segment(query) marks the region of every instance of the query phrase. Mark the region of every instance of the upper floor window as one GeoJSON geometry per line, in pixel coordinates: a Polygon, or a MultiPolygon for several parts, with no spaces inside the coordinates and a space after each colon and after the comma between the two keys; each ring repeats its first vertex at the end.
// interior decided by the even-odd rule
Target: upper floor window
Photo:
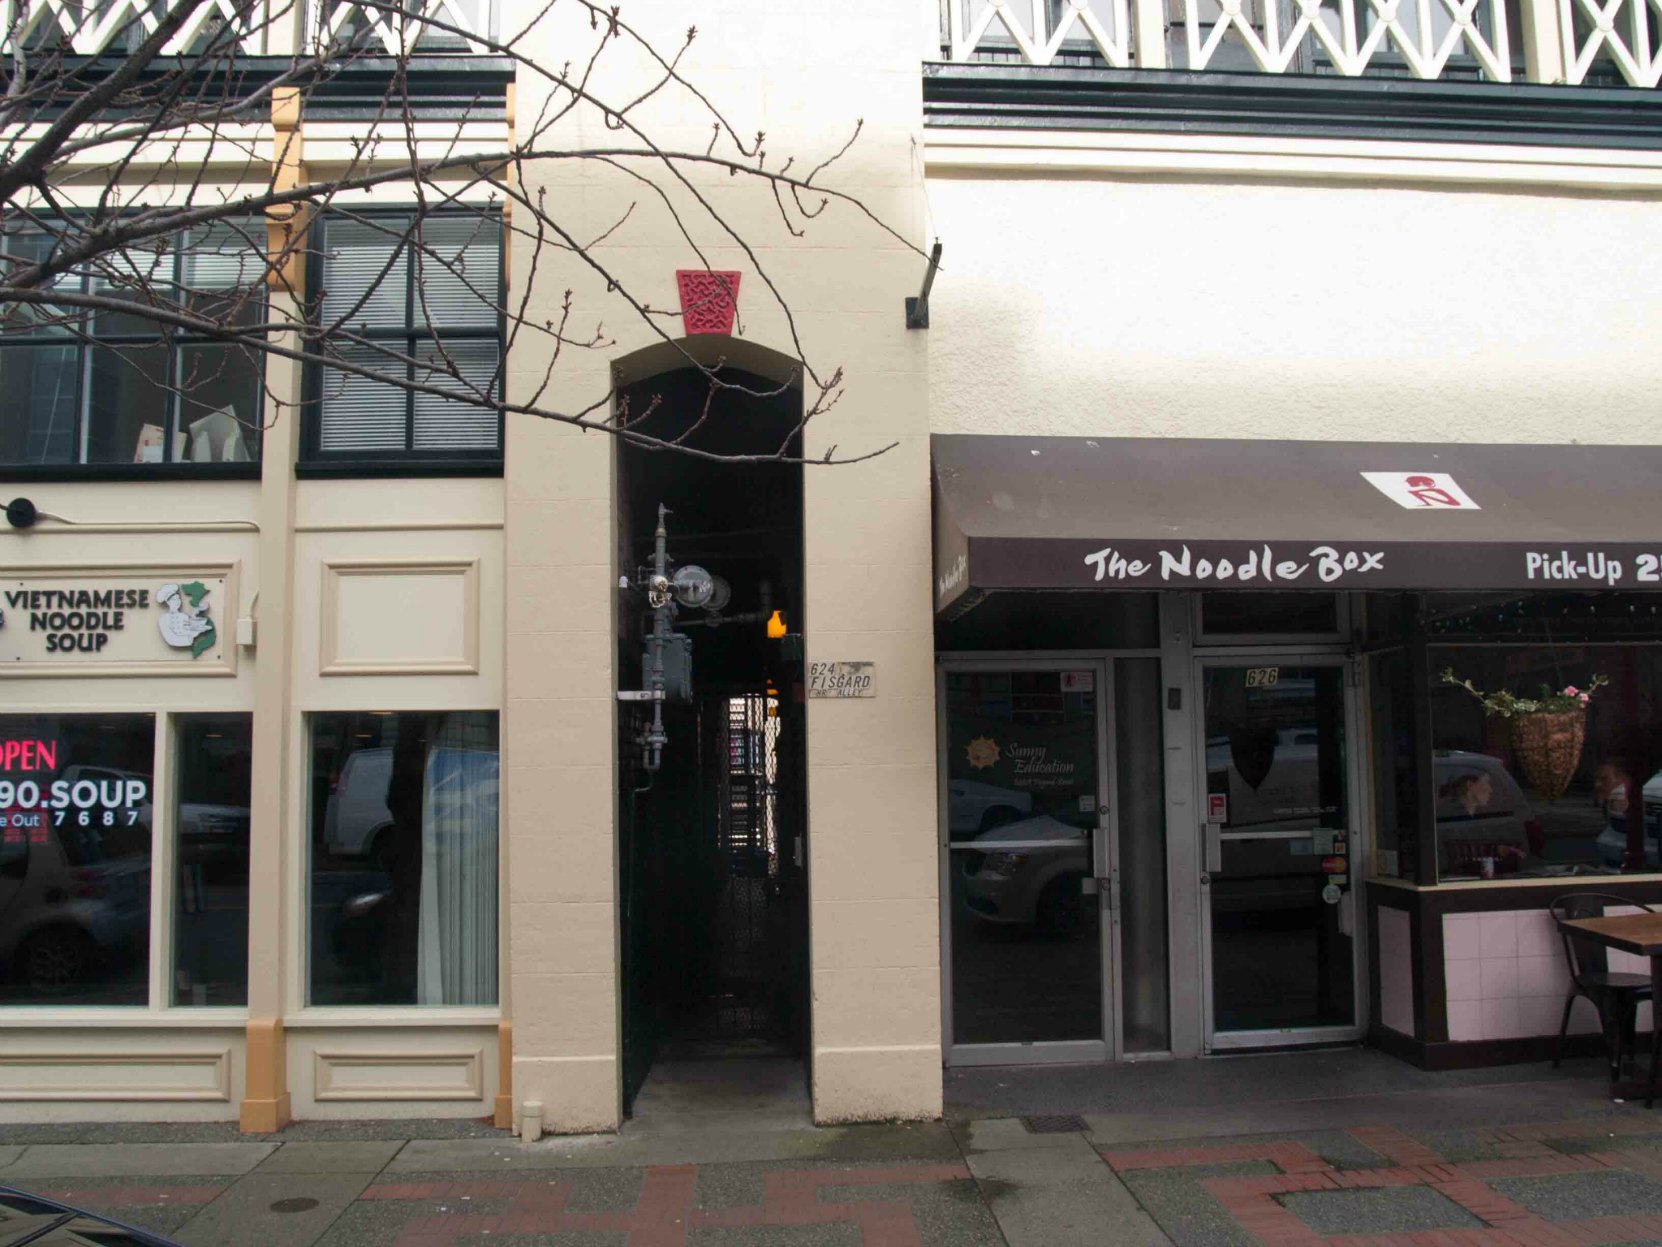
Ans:
{"type": "MultiPolygon", "coordinates": [[[[0,466],[126,465],[248,463],[259,459],[263,410],[261,352],[182,332],[147,314],[147,309],[184,308],[220,324],[259,324],[265,319],[264,259],[254,240],[263,239],[262,226],[228,222],[195,229],[149,249],[108,254],[57,280],[56,288],[132,305],[133,311],[15,305],[0,321],[0,466]]],[[[59,239],[48,232],[8,236],[0,244],[8,263],[39,261],[59,239]]]]}
{"type": "Polygon", "coordinates": [[[313,244],[319,321],[329,332],[323,350],[344,367],[313,363],[308,388],[307,459],[317,463],[500,463],[503,419],[494,405],[501,395],[502,318],[501,221],[494,213],[472,212],[414,218],[410,215],[325,216],[314,227],[313,244]]]}

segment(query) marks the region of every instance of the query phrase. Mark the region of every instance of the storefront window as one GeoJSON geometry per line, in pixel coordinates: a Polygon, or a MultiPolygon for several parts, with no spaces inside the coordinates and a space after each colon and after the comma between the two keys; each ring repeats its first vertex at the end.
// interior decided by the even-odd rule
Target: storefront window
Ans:
{"type": "Polygon", "coordinates": [[[498,726],[495,712],[388,712],[313,715],[309,720],[311,758],[310,1003],[314,1005],[492,1005],[498,1001],[498,726]]]}
{"type": "Polygon", "coordinates": [[[10,1005],[146,1005],[148,997],[152,788],[155,719],[148,715],[0,715],[0,1002],[10,1005]]]}
{"type": "MultiPolygon", "coordinates": [[[[1542,641],[1519,644],[1432,645],[1429,650],[1438,872],[1441,880],[1601,874],[1662,868],[1657,840],[1662,817],[1662,646],[1643,644],[1569,644],[1542,641]],[[1507,691],[1521,697],[1538,697],[1542,689],[1589,688],[1600,675],[1610,683],[1595,690],[1583,709],[1549,725],[1485,714],[1482,704],[1468,690],[1442,681],[1445,668],[1485,692],[1507,691]]],[[[1522,612],[1528,628],[1540,627],[1539,602],[1522,612]]],[[[1488,609],[1507,619],[1506,603],[1488,609]]]]}
{"type": "Polygon", "coordinates": [[[175,719],[174,814],[176,865],[171,1002],[181,1006],[244,1005],[247,1000],[251,730],[250,715],[183,715],[175,719]]]}

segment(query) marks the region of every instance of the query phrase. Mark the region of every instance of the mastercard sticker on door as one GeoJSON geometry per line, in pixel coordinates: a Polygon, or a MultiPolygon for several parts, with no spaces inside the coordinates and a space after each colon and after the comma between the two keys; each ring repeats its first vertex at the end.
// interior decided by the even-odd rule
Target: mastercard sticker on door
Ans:
{"type": "Polygon", "coordinates": [[[1321,867],[1324,873],[1331,874],[1342,874],[1347,872],[1348,866],[1347,858],[1338,856],[1329,856],[1322,859],[1321,867]]]}

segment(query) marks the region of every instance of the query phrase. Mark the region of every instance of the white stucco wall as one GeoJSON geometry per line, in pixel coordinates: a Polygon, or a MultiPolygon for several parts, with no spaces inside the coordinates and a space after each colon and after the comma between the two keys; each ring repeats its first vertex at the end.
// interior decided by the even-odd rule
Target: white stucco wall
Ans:
{"type": "Polygon", "coordinates": [[[1654,199],[1522,188],[1495,190],[1327,182],[960,173],[929,177],[932,226],[945,245],[944,269],[932,299],[930,371],[933,431],[1142,436],[1635,443],[1657,440],[1662,359],[1655,348],[1662,303],[1644,258],[1662,241],[1662,216],[1654,199]]]}

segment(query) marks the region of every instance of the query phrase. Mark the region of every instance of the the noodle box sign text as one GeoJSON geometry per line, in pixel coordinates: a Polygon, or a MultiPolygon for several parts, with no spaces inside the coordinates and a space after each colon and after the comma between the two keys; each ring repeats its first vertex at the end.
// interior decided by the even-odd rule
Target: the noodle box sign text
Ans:
{"type": "Polygon", "coordinates": [[[1357,549],[1341,551],[1327,544],[1295,551],[1268,546],[1242,546],[1235,556],[1199,557],[1185,544],[1175,549],[1161,548],[1145,557],[1123,553],[1109,546],[1085,555],[1083,561],[1094,574],[1093,581],[1136,581],[1155,572],[1160,581],[1205,582],[1224,584],[1251,583],[1261,585],[1304,583],[1328,583],[1385,569],[1385,552],[1357,549]]]}

